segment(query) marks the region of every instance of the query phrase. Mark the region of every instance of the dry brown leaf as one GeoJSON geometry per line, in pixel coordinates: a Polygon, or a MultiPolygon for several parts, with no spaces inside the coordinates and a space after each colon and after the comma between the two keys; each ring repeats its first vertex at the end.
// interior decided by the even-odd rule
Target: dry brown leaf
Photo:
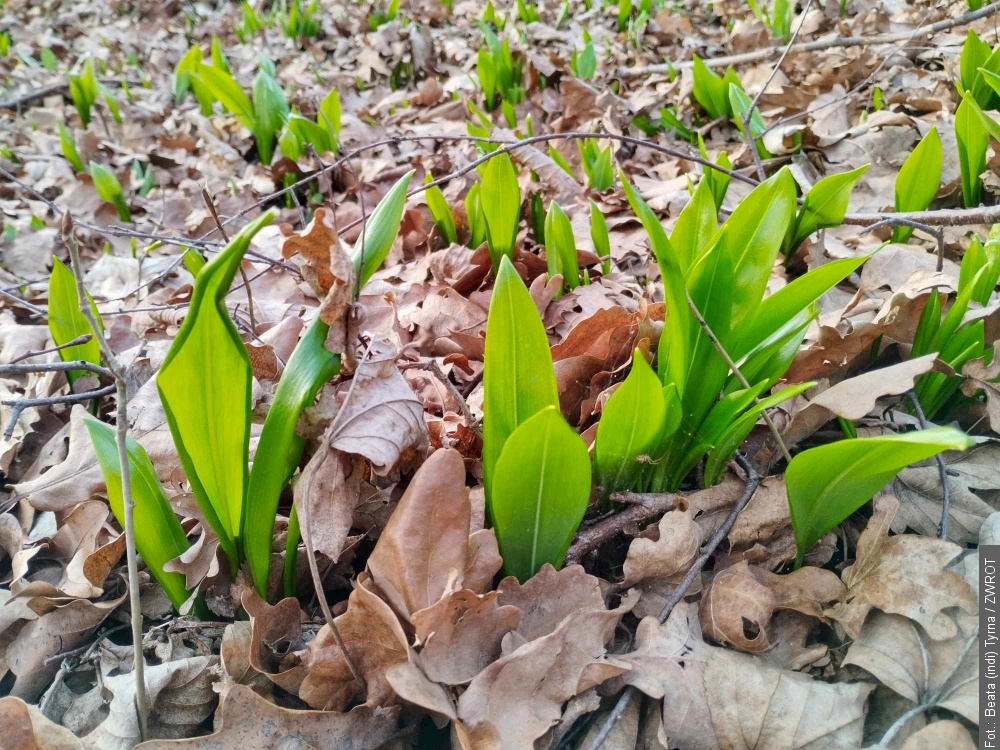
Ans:
{"type": "Polygon", "coordinates": [[[966,728],[956,721],[946,720],[941,720],[932,723],[910,736],[902,746],[900,750],[939,750],[943,748],[950,750],[974,750],[977,746],[966,728]]]}
{"type": "MultiPolygon", "coordinates": [[[[150,707],[147,738],[181,738],[190,736],[215,710],[217,696],[212,688],[218,656],[197,656],[145,667],[145,683],[150,707]]],[[[111,695],[108,717],[86,738],[97,746],[111,750],[129,750],[137,745],[140,739],[139,725],[135,705],[135,676],[130,673],[103,677],[103,686],[111,695]]]]}
{"type": "Polygon", "coordinates": [[[181,741],[155,740],[143,743],[142,750],[273,750],[277,748],[336,748],[340,750],[377,750],[388,746],[397,734],[398,708],[375,708],[359,707],[347,713],[292,710],[274,705],[244,686],[236,685],[229,689],[222,699],[217,722],[217,731],[209,736],[181,741]]]}
{"type": "Polygon", "coordinates": [[[524,641],[532,641],[550,634],[567,618],[578,612],[601,610],[605,605],[599,579],[589,574],[579,565],[573,565],[558,571],[546,563],[532,578],[522,584],[513,576],[505,577],[498,586],[499,604],[517,607],[521,612],[521,619],[516,631],[524,641]]]}
{"type": "Polygon", "coordinates": [[[902,615],[922,625],[933,640],[951,639],[957,632],[955,621],[945,610],[956,607],[965,612],[976,612],[976,598],[966,581],[946,568],[963,550],[958,545],[939,539],[910,534],[888,537],[888,532],[898,506],[898,499],[883,494],[876,501],[874,515],[859,539],[856,562],[843,571],[842,578],[848,589],[845,601],[824,612],[827,616],[840,622],[852,638],[858,638],[867,615],[873,607],[889,613],[902,615]]]}
{"type": "Polygon", "coordinates": [[[302,531],[309,536],[314,550],[327,556],[334,564],[338,561],[343,550],[352,526],[355,508],[362,499],[362,484],[366,476],[365,461],[359,456],[351,456],[332,449],[321,448],[309,461],[295,484],[294,499],[300,518],[310,518],[309,528],[303,527],[302,531]],[[304,504],[308,501],[309,507],[307,516],[304,504]]]}
{"type": "Polygon", "coordinates": [[[700,610],[701,624],[706,636],[720,643],[734,646],[743,651],[762,652],[772,647],[767,628],[776,610],[789,609],[814,617],[822,618],[822,607],[840,600],[847,589],[833,572],[814,567],[804,567],[785,575],[776,575],[764,569],[749,565],[744,561],[723,570],[715,575],[702,600],[700,610]]]}
{"type": "Polygon", "coordinates": [[[697,632],[697,608],[682,603],[675,608],[666,624],[660,625],[654,617],[641,620],[636,636],[636,650],[619,658],[633,667],[623,678],[653,698],[663,698],[663,729],[672,746],[709,749],[754,750],[765,747],[800,748],[810,747],[849,748],[860,746],[863,734],[866,699],[874,686],[862,683],[842,684],[820,682],[802,674],[766,666],[757,658],[704,644],[697,632]]]}
{"type": "Polygon", "coordinates": [[[981,388],[988,398],[986,404],[990,427],[995,432],[1000,432],[1000,382],[996,382],[1000,376],[1000,360],[995,359],[987,366],[984,359],[975,359],[966,363],[962,369],[962,374],[965,378],[961,387],[962,392],[968,396],[974,396],[981,388]]]}
{"type": "Polygon", "coordinates": [[[30,705],[15,697],[0,698],[0,724],[3,734],[0,745],[11,750],[90,750],[96,747],[88,741],[77,738],[72,732],[48,719],[36,706],[30,705]]]}
{"type": "Polygon", "coordinates": [[[456,729],[464,747],[529,748],[559,720],[565,703],[574,696],[626,671],[627,667],[615,658],[605,656],[605,647],[627,607],[614,610],[593,610],[565,618],[552,633],[524,644],[491,664],[476,677],[459,699],[456,729]]]}
{"type": "Polygon", "coordinates": [[[301,655],[305,676],[299,689],[299,697],[311,706],[325,710],[343,711],[356,699],[365,698],[365,706],[390,706],[396,697],[386,677],[387,670],[394,665],[406,662],[408,658],[407,638],[394,612],[381,598],[367,588],[371,580],[362,572],[349,598],[346,612],[334,620],[354,664],[367,684],[367,695],[363,695],[329,626],[325,624],[301,655]]]}
{"type": "Polygon", "coordinates": [[[468,490],[465,485],[465,465],[458,451],[447,449],[434,452],[415,474],[379,539],[368,561],[372,583],[400,617],[409,622],[413,614],[434,604],[450,591],[464,587],[481,594],[502,565],[492,531],[477,532],[475,545],[470,537],[471,509],[468,490]]]}
{"type": "Polygon", "coordinates": [[[224,693],[233,685],[246,685],[261,695],[268,696],[272,692],[270,679],[252,666],[250,659],[252,643],[252,626],[250,622],[238,621],[226,626],[220,646],[220,668],[222,680],[219,692],[224,693]]]}
{"type": "Polygon", "coordinates": [[[294,654],[295,646],[300,645],[302,613],[298,601],[293,598],[285,598],[272,606],[261,600],[254,589],[249,588],[243,593],[241,603],[250,618],[251,634],[248,659],[250,667],[267,676],[273,683],[296,695],[307,672],[294,654]]]}

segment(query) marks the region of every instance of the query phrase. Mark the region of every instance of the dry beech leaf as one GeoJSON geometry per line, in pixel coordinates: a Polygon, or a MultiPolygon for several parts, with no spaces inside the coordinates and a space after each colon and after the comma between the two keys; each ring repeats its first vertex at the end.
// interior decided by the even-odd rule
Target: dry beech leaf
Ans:
{"type": "Polygon", "coordinates": [[[472,508],[465,482],[465,466],[461,455],[454,449],[435,451],[415,474],[381,535],[368,561],[367,567],[374,585],[396,613],[408,623],[413,614],[436,603],[450,590],[467,588],[478,594],[484,591],[502,564],[492,531],[480,531],[470,537],[472,508]]]}
{"type": "Polygon", "coordinates": [[[367,706],[391,705],[396,697],[386,678],[386,671],[394,665],[406,662],[408,657],[407,638],[394,612],[381,598],[367,588],[370,579],[362,572],[349,598],[346,612],[334,620],[354,664],[367,684],[367,696],[362,696],[360,687],[354,679],[347,661],[328,625],[324,625],[302,654],[302,664],[305,676],[299,689],[299,697],[312,707],[326,710],[343,711],[356,699],[364,697],[367,706]]]}
{"type": "Polygon", "coordinates": [[[902,615],[920,624],[934,641],[952,638],[957,632],[955,621],[945,610],[956,607],[967,613],[976,611],[976,598],[967,582],[946,567],[963,551],[958,545],[940,539],[910,534],[887,537],[899,500],[886,494],[876,499],[874,515],[858,541],[856,562],[843,571],[842,578],[848,589],[845,601],[827,610],[825,615],[840,622],[852,638],[858,638],[866,618],[873,607],[889,613],[902,615]]]}
{"type": "MultiPolygon", "coordinates": [[[[146,667],[145,681],[150,707],[148,722],[148,738],[178,738],[190,736],[215,710],[217,696],[212,687],[218,656],[196,656],[146,667]]],[[[130,673],[103,677],[104,688],[112,695],[107,718],[86,738],[100,747],[110,750],[131,750],[140,740],[139,726],[135,706],[135,676],[130,673]]]]}
{"type": "Polygon", "coordinates": [[[427,443],[426,428],[421,404],[396,366],[395,357],[382,353],[359,364],[347,398],[335,418],[334,429],[330,436],[329,446],[345,453],[362,455],[371,462],[373,471],[378,474],[385,474],[398,463],[404,450],[427,443]]]}
{"type": "Polygon", "coordinates": [[[701,602],[700,614],[702,627],[706,636],[720,643],[732,645],[741,650],[760,653],[773,647],[766,630],[776,610],[789,609],[814,617],[822,618],[822,606],[839,601],[847,590],[835,573],[814,567],[804,567],[785,575],[777,575],[755,566],[750,566],[744,561],[716,573],[701,602]]]}
{"type": "Polygon", "coordinates": [[[48,719],[36,706],[30,705],[15,697],[0,698],[0,725],[3,733],[2,746],[14,750],[90,750],[96,747],[89,742],[79,739],[72,732],[48,719]]]}
{"type": "Polygon", "coordinates": [[[625,606],[618,609],[580,612],[563,620],[552,633],[524,644],[491,664],[474,678],[458,702],[456,730],[463,747],[529,748],[559,720],[565,703],[574,696],[626,671],[628,667],[616,658],[605,656],[605,644],[612,638],[616,625],[629,607],[625,606]]]}
{"type": "Polygon", "coordinates": [[[861,745],[867,698],[874,686],[861,683],[836,684],[817,681],[801,673],[780,670],[763,664],[758,658],[705,644],[698,633],[696,607],[682,603],[675,608],[666,624],[660,625],[655,618],[643,618],[636,633],[636,650],[619,658],[633,667],[623,678],[653,698],[662,698],[662,727],[671,747],[689,747],[707,750],[757,750],[764,747],[796,748],[817,747],[849,749],[861,745]]]}
{"type": "Polygon", "coordinates": [[[335,748],[339,750],[376,750],[390,746],[397,735],[398,708],[376,708],[358,707],[347,713],[293,710],[277,706],[261,697],[247,687],[237,685],[230,688],[223,697],[217,721],[217,732],[208,736],[181,741],[157,740],[142,743],[142,750],[271,750],[277,748],[335,748]]]}

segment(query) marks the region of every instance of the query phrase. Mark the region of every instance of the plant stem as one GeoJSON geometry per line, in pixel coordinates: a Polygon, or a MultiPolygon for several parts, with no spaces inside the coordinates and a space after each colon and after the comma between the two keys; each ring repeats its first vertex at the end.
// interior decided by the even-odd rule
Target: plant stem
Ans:
{"type": "Polygon", "coordinates": [[[73,272],[76,280],[80,310],[89,324],[99,344],[102,356],[115,381],[116,397],[116,441],[121,474],[125,539],[134,663],[133,670],[135,681],[135,703],[141,740],[147,736],[147,720],[150,708],[144,677],[144,659],[142,641],[142,620],[134,523],[134,502],[131,489],[131,470],[127,446],[127,384],[124,369],[114,354],[104,336],[91,308],[83,281],[83,272],[78,243],[73,233],[73,220],[69,211],[63,215],[61,230],[62,239],[69,253],[73,272]]]}

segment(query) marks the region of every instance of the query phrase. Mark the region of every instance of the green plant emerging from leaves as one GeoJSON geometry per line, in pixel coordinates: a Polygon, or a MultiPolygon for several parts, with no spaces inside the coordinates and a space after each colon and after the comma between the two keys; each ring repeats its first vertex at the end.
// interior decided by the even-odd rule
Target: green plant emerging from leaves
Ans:
{"type": "MultiPolygon", "coordinates": [[[[895,212],[923,211],[928,207],[938,191],[942,171],[943,159],[940,138],[936,127],[932,127],[917,145],[904,162],[895,181],[895,212]]],[[[892,242],[906,243],[914,231],[912,226],[896,226],[892,232],[892,242]]]]}
{"type": "MultiPolygon", "coordinates": [[[[53,258],[53,269],[50,277],[48,291],[48,323],[51,336],[57,346],[62,346],[84,335],[92,335],[91,339],[86,343],[60,349],[59,354],[63,362],[83,361],[98,365],[101,363],[100,347],[86,318],[80,310],[78,289],[74,275],[65,264],[57,258],[53,258]]],[[[67,378],[71,383],[87,373],[81,370],[67,371],[67,378]]],[[[88,302],[96,320],[101,324],[101,319],[93,300],[88,294],[88,302]]]]}
{"type": "Polygon", "coordinates": [[[115,174],[102,165],[91,161],[90,168],[90,174],[95,188],[102,200],[111,203],[115,206],[121,221],[126,222],[131,222],[131,213],[125,198],[122,186],[115,174]]]}

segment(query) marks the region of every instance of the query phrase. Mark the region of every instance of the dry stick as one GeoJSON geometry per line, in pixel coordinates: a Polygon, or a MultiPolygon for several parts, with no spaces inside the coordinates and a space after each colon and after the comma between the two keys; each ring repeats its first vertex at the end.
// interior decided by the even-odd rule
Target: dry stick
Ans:
{"type": "MultiPolygon", "coordinates": [[[[744,388],[750,390],[751,386],[709,326],[692,299],[690,293],[686,291],[688,307],[720,355],[744,388]]],[[[762,410],[761,415],[776,441],[786,461],[790,462],[792,460],[789,452],[776,426],[766,410],[762,410]]],[[[755,403],[760,404],[761,400],[755,397],[755,403]]]]}
{"type": "MultiPolygon", "coordinates": [[[[251,334],[256,337],[257,328],[255,319],[253,298],[249,280],[241,262],[239,266],[239,270],[248,299],[248,311],[250,322],[251,334]]],[[[225,230],[219,216],[213,199],[207,188],[202,187],[202,197],[212,216],[225,242],[228,244],[230,239],[225,230]]]]}
{"type": "Polygon", "coordinates": [[[755,143],[756,140],[751,131],[751,119],[760,99],[779,71],[790,50],[804,25],[805,20],[812,4],[812,0],[808,0],[800,17],[800,22],[791,36],[781,56],[773,68],[767,80],[754,97],[750,105],[742,118],[744,134],[748,142],[756,168],[758,177],[762,182],[766,177],[766,173],[755,143]]]}
{"type": "Polygon", "coordinates": [[[919,705],[906,712],[893,723],[876,746],[882,748],[888,748],[890,742],[911,719],[938,704],[969,680],[965,680],[949,690],[945,690],[946,685],[956,673],[978,639],[979,632],[977,628],[969,635],[961,652],[937,690],[919,705]]]}
{"type": "Polygon", "coordinates": [[[41,350],[26,353],[12,360],[9,364],[14,364],[33,357],[58,351],[67,348],[88,343],[93,338],[92,334],[83,334],[64,344],[41,350]]]}
{"type": "Polygon", "coordinates": [[[936,271],[941,272],[943,268],[945,245],[945,237],[943,229],[933,227],[929,225],[900,216],[891,216],[879,222],[870,225],[859,233],[859,237],[882,227],[889,226],[905,226],[920,230],[929,234],[936,239],[937,245],[937,252],[936,271]]]}
{"type": "MultiPolygon", "coordinates": [[[[938,453],[935,457],[939,472],[939,476],[942,487],[942,514],[938,534],[938,538],[947,540],[951,498],[947,478],[948,472],[942,455],[938,453]]],[[[905,394],[913,405],[915,413],[922,429],[929,429],[929,424],[918,398],[914,390],[909,390],[905,394]]]]}
{"type": "Polygon", "coordinates": [[[47,315],[47,310],[39,307],[5,290],[0,290],[0,295],[9,299],[16,304],[21,306],[38,315],[45,316],[47,315]]]}
{"type": "Polygon", "coordinates": [[[39,406],[47,406],[68,403],[77,403],[108,395],[115,392],[115,386],[111,385],[95,390],[79,393],[73,393],[65,395],[27,399],[20,399],[0,401],[0,405],[11,407],[12,411],[11,419],[3,434],[4,438],[10,438],[20,416],[24,409],[39,406]]]}
{"type": "Polygon", "coordinates": [[[125,370],[112,351],[92,310],[83,281],[83,271],[78,244],[75,237],[71,213],[67,211],[63,217],[61,234],[70,256],[72,268],[76,280],[80,310],[90,326],[99,344],[102,356],[115,381],[116,397],[116,439],[121,477],[124,520],[123,524],[126,541],[128,580],[134,658],[135,702],[141,739],[147,736],[147,719],[150,709],[144,676],[144,659],[142,643],[142,622],[134,523],[134,503],[131,486],[131,472],[127,444],[128,421],[127,416],[127,383],[125,370]]]}
{"type": "MultiPolygon", "coordinates": [[[[739,515],[749,502],[761,482],[762,478],[747,460],[736,454],[735,460],[747,474],[747,480],[744,490],[722,525],[703,548],[701,553],[664,606],[658,618],[660,625],[666,621],[677,604],[681,602],[690,587],[714,552],[731,531],[739,515]]],[[[634,700],[638,691],[633,686],[628,686],[620,697],[613,710],[605,720],[598,734],[586,750],[599,750],[614,727],[634,700]]]]}
{"type": "MultiPolygon", "coordinates": [[[[916,32],[897,32],[870,37],[856,36],[840,36],[797,44],[790,49],[791,53],[812,52],[838,47],[869,46],[891,44],[911,38],[923,38],[959,26],[967,25],[977,20],[995,15],[1000,11],[1000,2],[995,2],[976,11],[970,12],[953,19],[948,19],[917,28],[916,32]]],[[[722,67],[765,60],[783,53],[784,46],[774,46],[744,53],[703,60],[708,67],[722,67]]],[[[671,68],[665,64],[654,64],[620,69],[616,72],[618,77],[640,76],[655,73],[669,73],[671,68]]],[[[673,69],[683,69],[692,67],[693,61],[683,61],[673,65],[673,69]]]]}
{"type": "Polygon", "coordinates": [[[598,548],[606,542],[624,532],[627,527],[653,518],[666,512],[684,507],[686,503],[681,497],[672,493],[642,493],[620,492],[611,494],[611,499],[616,502],[629,502],[633,504],[621,511],[607,516],[579,530],[565,557],[565,566],[581,562],[587,554],[598,548]]]}
{"type": "Polygon", "coordinates": [[[113,378],[112,373],[108,369],[84,360],[33,364],[17,364],[13,363],[0,365],[0,374],[23,374],[49,372],[61,372],[79,370],[90,372],[108,378],[113,378]]]}

